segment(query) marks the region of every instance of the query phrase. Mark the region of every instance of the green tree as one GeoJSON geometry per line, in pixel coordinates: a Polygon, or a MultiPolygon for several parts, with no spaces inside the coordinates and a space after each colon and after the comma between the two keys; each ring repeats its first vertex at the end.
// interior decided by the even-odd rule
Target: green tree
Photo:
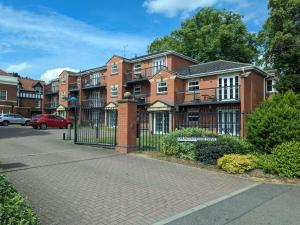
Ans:
{"type": "Polygon", "coordinates": [[[283,75],[285,76],[281,76],[280,80],[273,86],[281,93],[283,93],[289,90],[291,90],[298,94],[300,94],[300,75],[283,75]]]}
{"type": "Polygon", "coordinates": [[[263,152],[271,153],[272,148],[276,146],[285,142],[292,141],[300,141],[300,96],[291,91],[287,91],[287,92],[274,95],[272,99],[263,102],[261,106],[254,111],[247,119],[247,139],[259,150],[263,152]]]}
{"type": "Polygon", "coordinates": [[[295,74],[300,74],[300,0],[269,0],[268,8],[270,12],[269,17],[265,23],[263,29],[259,34],[259,38],[261,42],[264,59],[265,64],[274,68],[278,70],[282,75],[295,74]]]}
{"type": "Polygon", "coordinates": [[[191,18],[186,20],[182,23],[181,28],[172,32],[171,34],[153,41],[148,47],[148,52],[151,53],[164,50],[174,50],[194,58],[202,62],[206,62],[220,59],[236,61],[248,63],[254,62],[257,58],[257,49],[256,36],[248,32],[244,23],[240,15],[235,13],[230,12],[223,10],[219,10],[211,8],[203,8],[191,18]]]}

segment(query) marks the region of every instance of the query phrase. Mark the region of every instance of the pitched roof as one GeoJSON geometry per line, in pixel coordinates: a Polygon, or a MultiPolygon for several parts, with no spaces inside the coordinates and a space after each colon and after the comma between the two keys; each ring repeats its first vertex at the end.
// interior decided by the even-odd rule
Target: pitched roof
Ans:
{"type": "Polygon", "coordinates": [[[214,72],[218,72],[232,69],[236,69],[240,68],[249,67],[253,65],[246,63],[235,62],[222,60],[218,60],[216,61],[194,65],[177,70],[176,72],[181,75],[185,76],[198,75],[210,73],[214,72]]]}
{"type": "Polygon", "coordinates": [[[1,75],[6,74],[8,73],[6,72],[5,71],[0,69],[0,73],[1,75]]]}
{"type": "Polygon", "coordinates": [[[21,90],[31,91],[35,91],[34,88],[36,84],[40,83],[41,85],[45,85],[45,82],[40,80],[35,80],[28,78],[21,77],[19,78],[18,79],[21,84],[22,85],[21,90]]]}

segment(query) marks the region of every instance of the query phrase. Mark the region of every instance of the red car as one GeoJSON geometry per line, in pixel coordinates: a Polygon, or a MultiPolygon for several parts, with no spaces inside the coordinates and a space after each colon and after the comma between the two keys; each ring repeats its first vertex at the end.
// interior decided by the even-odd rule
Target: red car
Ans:
{"type": "Polygon", "coordinates": [[[67,128],[69,124],[73,125],[73,121],[69,120],[67,120],[59,116],[51,114],[41,114],[43,115],[39,115],[33,118],[31,122],[34,129],[40,128],[42,129],[46,129],[49,127],[58,128],[62,129],[63,128],[67,128]]]}

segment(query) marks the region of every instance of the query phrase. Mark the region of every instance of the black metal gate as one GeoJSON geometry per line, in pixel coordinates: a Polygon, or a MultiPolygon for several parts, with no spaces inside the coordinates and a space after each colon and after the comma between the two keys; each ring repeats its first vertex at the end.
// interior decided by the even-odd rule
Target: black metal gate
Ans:
{"type": "Polygon", "coordinates": [[[75,135],[74,139],[76,144],[97,145],[105,147],[114,147],[117,143],[116,144],[117,121],[117,108],[108,108],[86,107],[82,107],[76,112],[75,121],[75,135]]]}
{"type": "Polygon", "coordinates": [[[140,151],[159,151],[161,147],[162,139],[164,135],[170,132],[169,121],[170,112],[164,111],[158,112],[138,111],[138,119],[137,136],[137,140],[138,146],[140,151]]]}

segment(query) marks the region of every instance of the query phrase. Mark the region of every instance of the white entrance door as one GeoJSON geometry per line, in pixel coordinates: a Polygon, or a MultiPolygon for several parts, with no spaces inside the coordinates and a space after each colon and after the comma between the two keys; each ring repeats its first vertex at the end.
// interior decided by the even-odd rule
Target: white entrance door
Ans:
{"type": "Polygon", "coordinates": [[[219,81],[218,90],[218,100],[221,101],[229,101],[238,100],[239,98],[239,77],[237,76],[228,76],[224,77],[220,77],[218,83],[219,81]]]}
{"type": "Polygon", "coordinates": [[[239,136],[240,134],[240,111],[238,110],[233,109],[229,110],[218,110],[218,133],[221,134],[227,134],[235,136],[239,136]]]}
{"type": "Polygon", "coordinates": [[[116,117],[117,115],[115,110],[107,110],[106,113],[106,124],[107,126],[112,128],[116,126],[116,119],[117,119],[116,117]]]}
{"type": "Polygon", "coordinates": [[[156,134],[160,134],[169,133],[169,112],[167,111],[161,111],[159,112],[155,112],[154,115],[154,130],[156,134]]]}

